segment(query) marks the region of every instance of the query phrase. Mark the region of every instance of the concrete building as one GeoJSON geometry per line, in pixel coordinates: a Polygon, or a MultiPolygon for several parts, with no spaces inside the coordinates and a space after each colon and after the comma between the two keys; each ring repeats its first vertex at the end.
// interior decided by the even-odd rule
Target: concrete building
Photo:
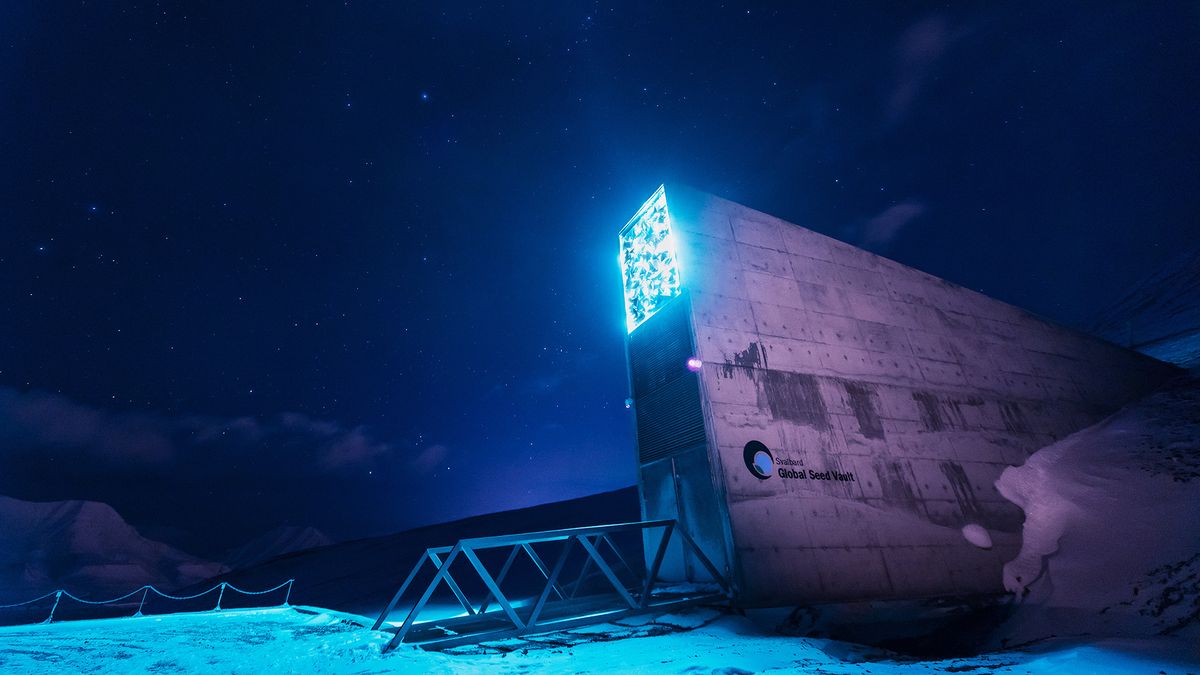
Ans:
{"type": "MultiPolygon", "coordinates": [[[[745,606],[869,599],[912,598],[1002,591],[1001,567],[1019,548],[1023,512],[998,494],[993,482],[1007,466],[1021,464],[1032,452],[1108,415],[1123,404],[1151,390],[1176,371],[1158,361],[1038,318],[1028,312],[752,209],[686,188],[667,186],[656,192],[620,233],[629,332],[627,349],[636,422],[643,516],[677,519],[732,579],[745,606]]],[[[706,575],[679,548],[669,552],[666,569],[678,579],[699,579],[706,575]]]]}

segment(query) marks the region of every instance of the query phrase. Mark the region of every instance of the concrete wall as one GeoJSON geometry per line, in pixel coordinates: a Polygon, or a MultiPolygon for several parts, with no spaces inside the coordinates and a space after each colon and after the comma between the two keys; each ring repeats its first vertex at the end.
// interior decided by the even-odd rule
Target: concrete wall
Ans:
{"type": "Polygon", "coordinates": [[[1001,566],[1018,551],[1023,513],[997,493],[993,483],[1006,466],[1021,464],[1031,452],[1098,420],[1158,384],[1174,371],[1154,360],[1042,320],[1022,310],[754,210],[701,193],[668,185],[666,193],[698,354],[705,364],[699,373],[713,486],[724,507],[726,554],[744,603],[773,605],[839,600],[915,597],[1001,591],[1001,566]],[[746,467],[743,448],[752,440],[764,442],[774,456],[773,475],[761,480],[746,467]],[[995,544],[989,551],[968,543],[960,530],[969,523],[985,527],[995,544]]]}

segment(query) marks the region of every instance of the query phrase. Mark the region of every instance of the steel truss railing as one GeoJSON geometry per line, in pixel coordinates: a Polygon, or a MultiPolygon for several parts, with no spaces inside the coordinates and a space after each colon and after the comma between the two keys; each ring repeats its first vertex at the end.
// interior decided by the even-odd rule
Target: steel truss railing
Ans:
{"type": "Polygon", "coordinates": [[[731,598],[732,590],[729,583],[686,531],[673,520],[656,520],[464,539],[451,546],[435,547],[425,550],[371,629],[379,631],[428,561],[436,572],[384,650],[389,650],[406,641],[415,627],[434,623],[417,621],[439,585],[445,584],[466,613],[466,622],[472,617],[483,618],[494,601],[501,609],[488,615],[507,619],[503,628],[486,628],[441,639],[412,641],[439,648],[554,630],[612,619],[619,616],[671,606],[731,598]],[[676,532],[687,551],[703,566],[720,592],[714,588],[680,595],[665,601],[656,601],[653,594],[662,587],[658,576],[672,537],[676,532]],[[545,611],[550,604],[569,606],[590,574],[602,578],[620,600],[615,607],[596,611],[592,608],[582,615],[546,617],[545,611]],[[533,603],[524,607],[524,615],[501,587],[522,552],[532,562],[545,582],[538,594],[525,597],[533,603]],[[655,552],[644,577],[633,569],[613,539],[616,534],[640,532],[639,540],[655,552]],[[451,564],[464,558],[487,591],[478,606],[472,604],[451,571],[451,564]],[[479,557],[479,551],[512,547],[498,574],[493,576],[479,557]],[[573,583],[560,583],[568,557],[580,550],[585,554],[583,569],[573,583]],[[534,545],[560,542],[552,566],[536,551],[534,545]],[[621,570],[639,581],[630,587],[623,583],[602,552],[606,548],[621,570]],[[656,545],[651,537],[656,531],[659,535],[656,545]]]}

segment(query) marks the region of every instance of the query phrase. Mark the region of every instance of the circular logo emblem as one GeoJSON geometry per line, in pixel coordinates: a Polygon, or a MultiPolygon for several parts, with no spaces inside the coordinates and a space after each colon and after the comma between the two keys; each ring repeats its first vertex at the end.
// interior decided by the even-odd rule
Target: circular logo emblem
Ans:
{"type": "Polygon", "coordinates": [[[774,469],[773,457],[766,445],[758,441],[750,441],[744,447],[744,459],[747,469],[757,478],[764,480],[771,476],[774,469]]]}

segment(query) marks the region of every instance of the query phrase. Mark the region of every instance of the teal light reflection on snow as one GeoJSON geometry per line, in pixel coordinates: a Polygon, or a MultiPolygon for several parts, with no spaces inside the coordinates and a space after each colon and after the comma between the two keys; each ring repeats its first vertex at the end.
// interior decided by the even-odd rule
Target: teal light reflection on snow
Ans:
{"type": "Polygon", "coordinates": [[[671,231],[664,187],[660,187],[621,231],[620,238],[621,251],[620,260],[623,276],[625,305],[628,331],[631,332],[656,312],[667,302],[681,293],[681,286],[674,241],[671,231]]]}

